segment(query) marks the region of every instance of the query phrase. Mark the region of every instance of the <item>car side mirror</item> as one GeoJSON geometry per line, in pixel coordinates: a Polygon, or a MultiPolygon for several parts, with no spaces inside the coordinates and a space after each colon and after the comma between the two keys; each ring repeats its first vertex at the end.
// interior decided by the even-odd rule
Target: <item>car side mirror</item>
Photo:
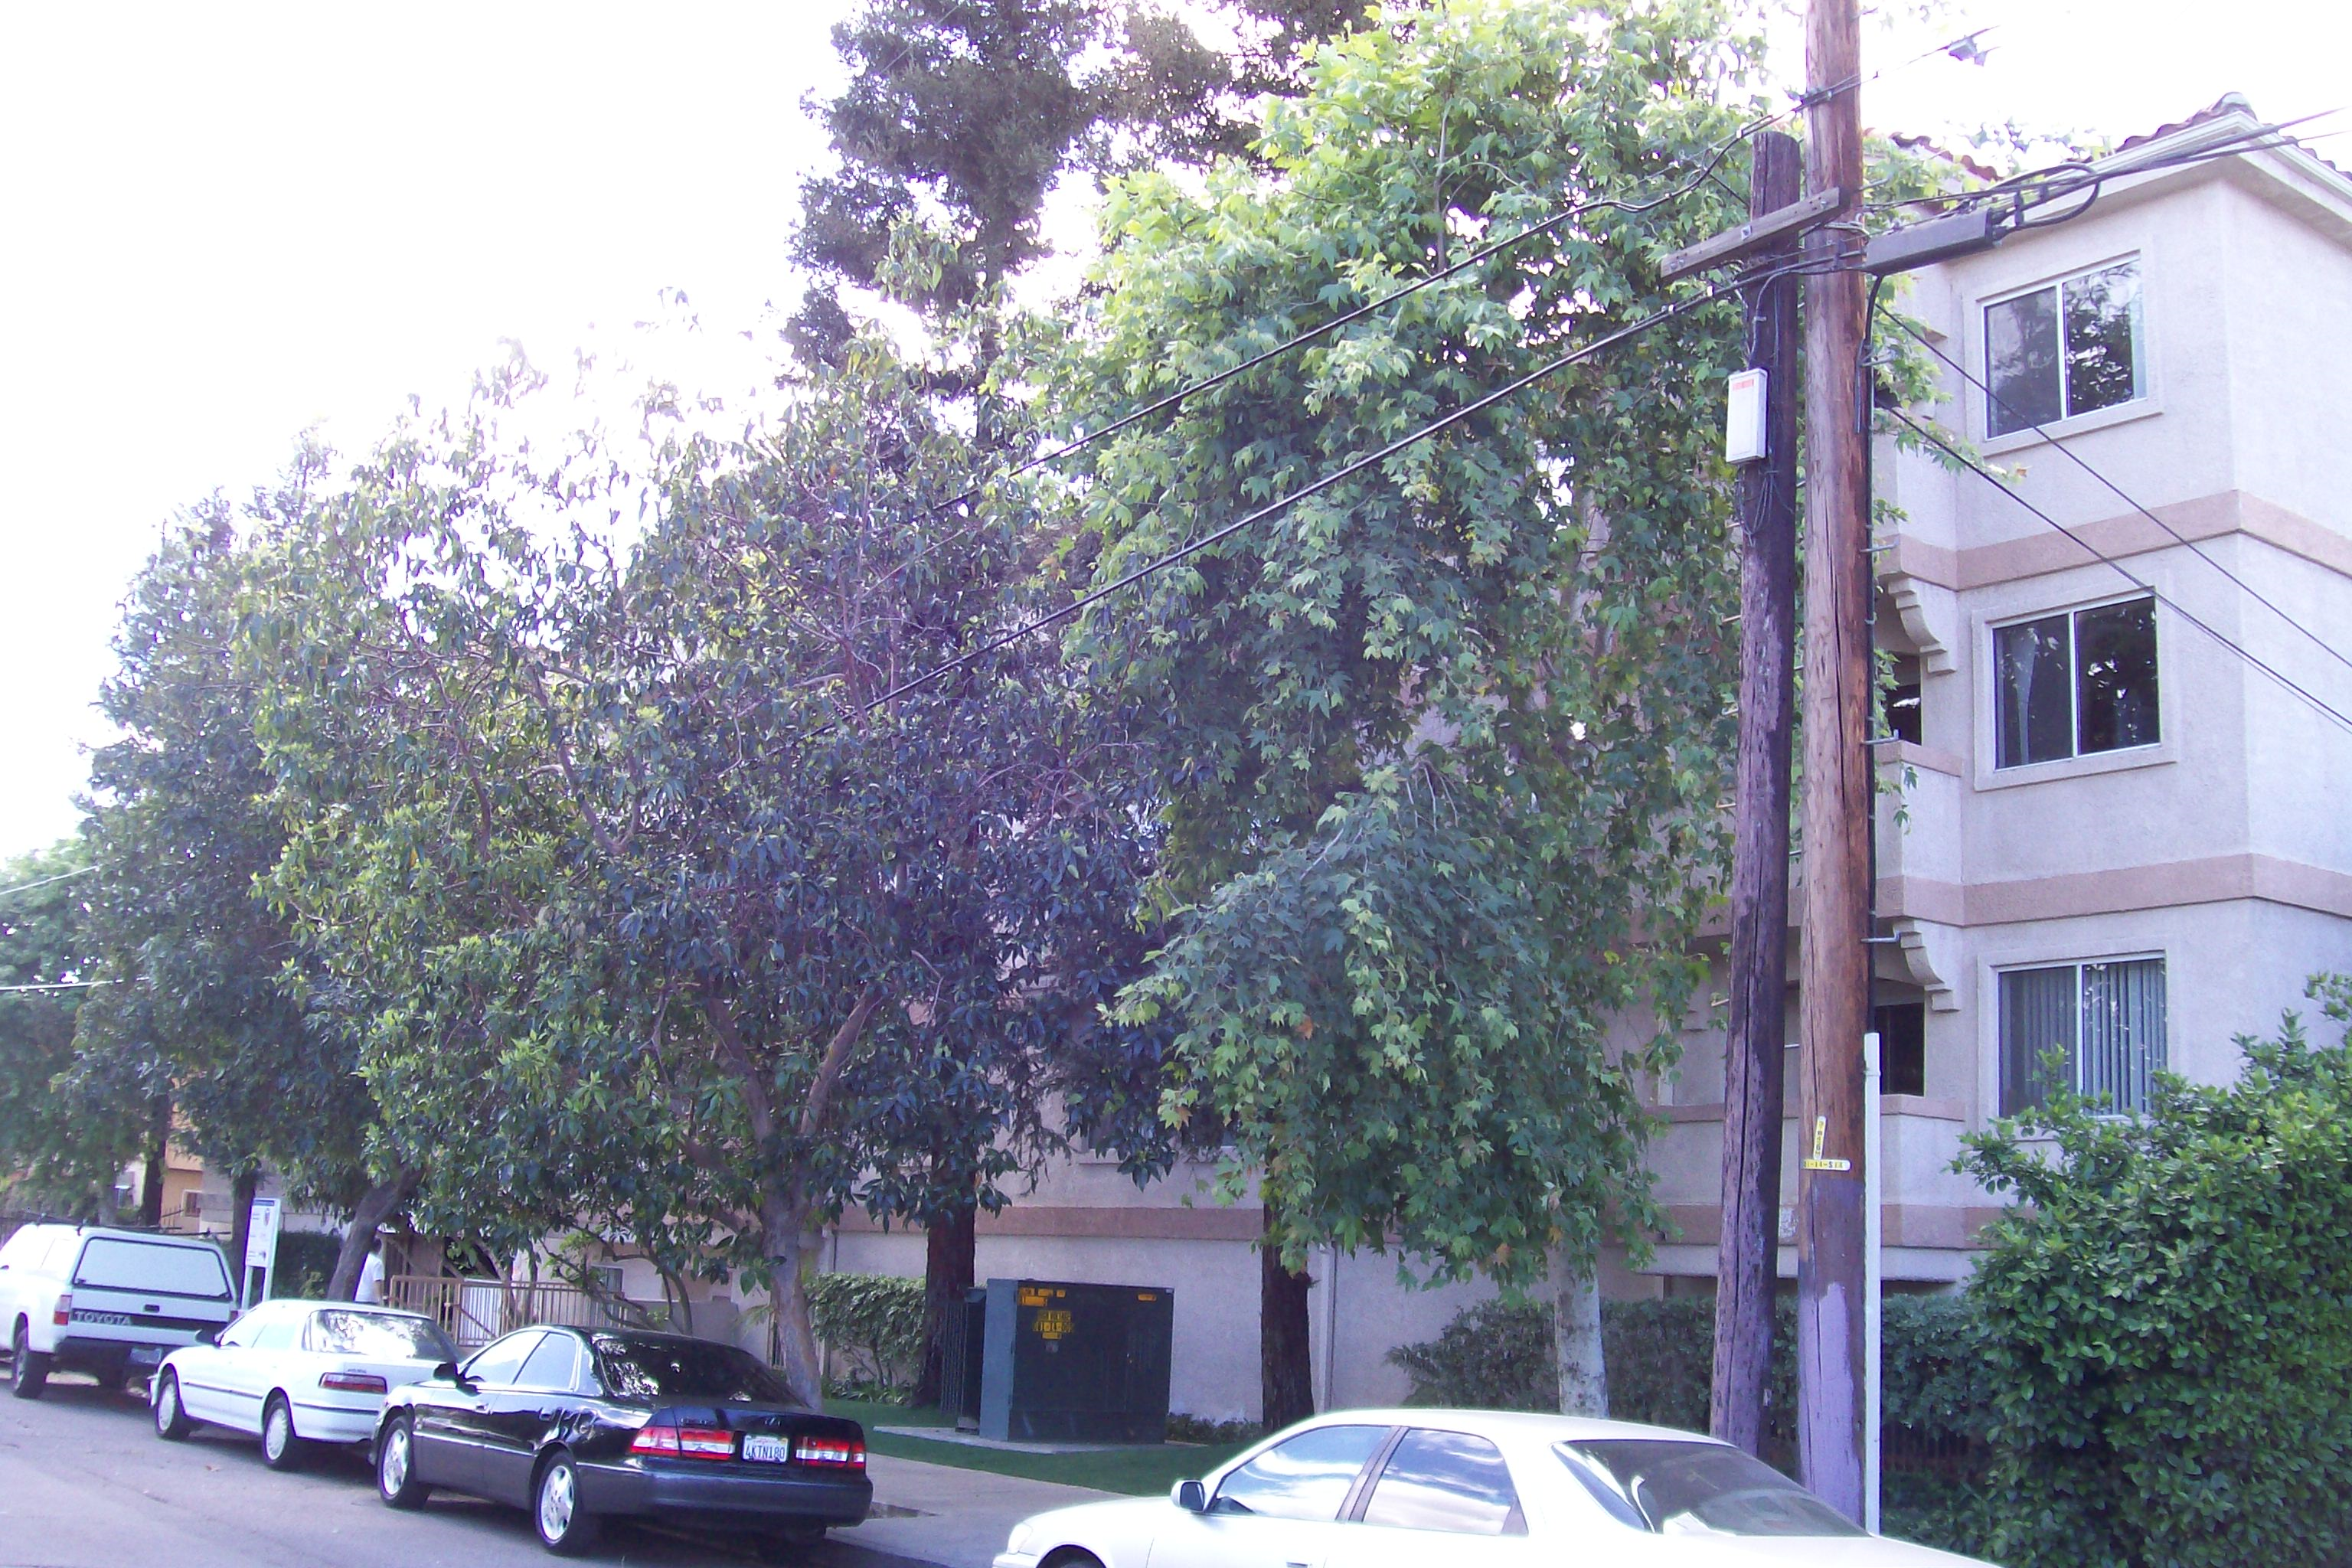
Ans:
{"type": "Polygon", "coordinates": [[[1201,1514],[1207,1512],[1208,1501],[1204,1483],[1198,1479],[1179,1480],[1171,1489],[1171,1500],[1178,1507],[1191,1513],[1201,1514]]]}
{"type": "Polygon", "coordinates": [[[217,1346],[220,1339],[220,1330],[213,1327],[206,1327],[197,1331],[194,1342],[210,1346],[217,1346]]]}
{"type": "Polygon", "coordinates": [[[437,1380],[445,1380],[462,1384],[465,1381],[457,1363],[449,1361],[443,1361],[434,1367],[432,1376],[437,1380]]]}

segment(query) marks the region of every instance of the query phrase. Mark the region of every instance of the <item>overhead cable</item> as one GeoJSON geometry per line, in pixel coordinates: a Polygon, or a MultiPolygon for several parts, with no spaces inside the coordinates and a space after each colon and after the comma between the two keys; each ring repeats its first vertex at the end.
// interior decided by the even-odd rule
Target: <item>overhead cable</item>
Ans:
{"type": "MultiPolygon", "coordinates": [[[[2343,667],[2352,670],[2352,658],[2327,642],[2307,626],[2122,488],[2051,433],[2045,426],[2025,418],[2015,427],[2032,430],[2054,449],[2127,506],[2158,527],[2343,667]]],[[[2014,419],[2020,412],[1957,359],[1943,351],[1909,322],[1881,307],[1880,313],[2014,419]]]]}
{"type": "Polygon", "coordinates": [[[2351,734],[2352,719],[2272,665],[2253,654],[2062,522],[2021,495],[1978,458],[1961,450],[1938,432],[1898,408],[1887,411],[1932,446],[1973,472],[2131,584],[2252,668],[2351,734]]]}
{"type": "MultiPolygon", "coordinates": [[[[1066,620],[1158,573],[1180,563],[1487,409],[1560,371],[1634,337],[1659,324],[1763,280],[1749,273],[1730,279],[1657,310],[1569,352],[1401,437],[1314,479],[1289,494],[1143,565],[1054,611],[1002,634],[971,650],[898,684],[855,708],[865,713],[965,667],[1019,640],[1066,620]]],[[[1822,269],[1821,258],[1811,258],[1771,270],[1769,278],[1822,269]]]]}
{"type": "Polygon", "coordinates": [[[100,869],[100,866],[93,865],[6,888],[0,888],[0,898],[35,889],[90,874],[100,869]]]}

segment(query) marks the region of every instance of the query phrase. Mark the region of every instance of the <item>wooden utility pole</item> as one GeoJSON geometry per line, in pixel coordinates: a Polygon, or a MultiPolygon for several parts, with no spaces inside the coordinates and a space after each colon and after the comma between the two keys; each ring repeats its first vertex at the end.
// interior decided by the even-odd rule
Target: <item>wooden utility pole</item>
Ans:
{"type": "MultiPolygon", "coordinates": [[[[1864,1037],[1869,1024],[1872,770],[1867,747],[1874,671],[1868,624],[1869,520],[1860,358],[1867,301],[1859,270],[1835,270],[1808,279],[1806,290],[1807,504],[1803,746],[1801,1170],[1798,1198],[1799,1457],[1801,1480],[1821,1499],[1859,1523],[1864,1515],[1864,1037]]],[[[1807,0],[1808,189],[1843,191],[1848,207],[1862,188],[1858,0],[1807,0]]],[[[1822,231],[1812,252],[1822,260],[1860,247],[1834,227],[1822,231]]]]}
{"type": "MultiPolygon", "coordinates": [[[[1766,456],[1743,467],[1739,481],[1741,675],[1738,709],[1720,1231],[1710,1427],[1715,1436],[1760,1454],[1772,1337],[1782,1161],[1791,744],[1794,693],[1797,458],[1798,280],[1785,277],[1759,284],[1749,303],[1749,367],[1766,372],[1766,456]]],[[[1800,198],[1801,151],[1793,136],[1767,131],[1752,144],[1751,218],[1793,207],[1800,198]]],[[[1759,255],[1763,265],[1785,263],[1798,251],[1793,236],[1759,255]]]]}

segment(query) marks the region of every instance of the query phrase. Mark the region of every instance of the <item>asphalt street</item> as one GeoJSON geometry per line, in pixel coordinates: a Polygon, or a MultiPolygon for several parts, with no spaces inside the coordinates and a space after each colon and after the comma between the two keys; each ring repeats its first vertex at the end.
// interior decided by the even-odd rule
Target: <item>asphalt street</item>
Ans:
{"type": "MultiPolygon", "coordinates": [[[[299,1473],[280,1475],[264,1467],[255,1441],[206,1428],[181,1445],[157,1440],[138,1393],[111,1397],[79,1377],[60,1375],[38,1402],[0,1397],[0,1568],[420,1568],[551,1563],[522,1512],[439,1494],[419,1513],[397,1513],[379,1502],[366,1462],[349,1453],[322,1455],[299,1473]]],[[[814,1568],[909,1568],[909,1560],[833,1540],[807,1548],[769,1548],[615,1526],[599,1545],[594,1561],[651,1565],[796,1563],[814,1568]]]]}

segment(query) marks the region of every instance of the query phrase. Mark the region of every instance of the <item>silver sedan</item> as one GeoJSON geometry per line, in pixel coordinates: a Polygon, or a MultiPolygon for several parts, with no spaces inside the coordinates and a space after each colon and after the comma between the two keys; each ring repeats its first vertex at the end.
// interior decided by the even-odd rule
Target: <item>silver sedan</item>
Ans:
{"type": "Polygon", "coordinates": [[[1394,1409],[1334,1412],[1275,1435],[1201,1480],[1179,1482],[1169,1497],[1095,1503],[1038,1514],[1015,1527],[994,1568],[1509,1568],[1589,1563],[1596,1568],[1699,1568],[1801,1563],[1810,1568],[1952,1568],[1973,1561],[1864,1532],[1772,1468],[1720,1441],[1675,1430],[1601,1420],[1483,1411],[1394,1409]]]}

